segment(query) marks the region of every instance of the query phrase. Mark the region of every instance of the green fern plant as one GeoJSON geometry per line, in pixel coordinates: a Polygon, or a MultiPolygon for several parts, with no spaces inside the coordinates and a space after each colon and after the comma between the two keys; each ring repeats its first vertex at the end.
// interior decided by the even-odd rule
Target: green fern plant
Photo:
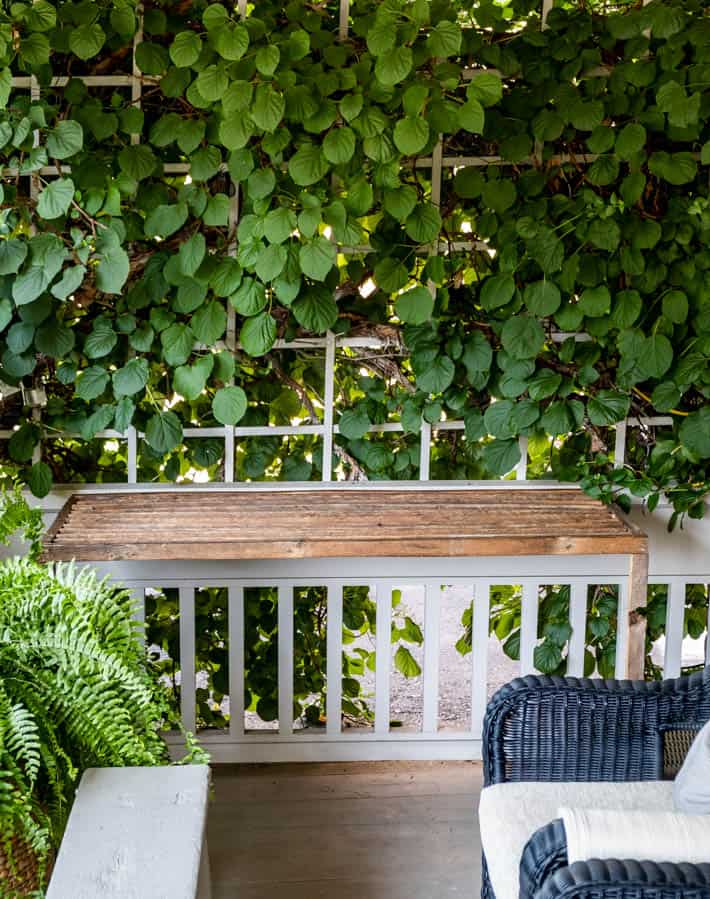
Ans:
{"type": "MultiPolygon", "coordinates": [[[[163,728],[179,726],[166,700],[166,694],[144,650],[130,594],[98,576],[93,570],[65,563],[47,567],[28,557],[8,559],[0,563],[0,831],[6,852],[10,854],[14,839],[30,845],[44,869],[52,850],[58,846],[80,775],[89,766],[161,765],[169,762],[166,745],[160,735],[163,728]]],[[[191,735],[186,735],[187,761],[207,760],[191,735]]],[[[12,494],[12,516],[21,518],[16,503],[25,501],[12,494]]]]}

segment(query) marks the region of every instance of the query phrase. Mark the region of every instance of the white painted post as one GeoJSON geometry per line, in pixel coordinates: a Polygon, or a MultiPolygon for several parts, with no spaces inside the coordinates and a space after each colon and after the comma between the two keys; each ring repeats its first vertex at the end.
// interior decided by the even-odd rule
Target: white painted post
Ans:
{"type": "Polygon", "coordinates": [[[431,425],[422,418],[420,430],[420,453],[419,476],[419,481],[428,481],[430,477],[430,464],[431,438],[432,430],[431,425]]]}
{"type": "Polygon", "coordinates": [[[570,597],[569,620],[572,631],[568,645],[567,672],[568,676],[580,677],[584,676],[584,666],[586,643],[587,597],[588,584],[576,581],[570,585],[570,597]]]}
{"type": "Polygon", "coordinates": [[[326,666],[327,670],[326,703],[326,730],[328,734],[339,734],[342,728],[341,724],[342,712],[342,639],[343,617],[343,586],[341,582],[328,586],[327,595],[326,666]]]}
{"type": "Polygon", "coordinates": [[[244,590],[243,586],[228,586],[228,648],[229,670],[229,696],[230,710],[229,733],[232,738],[239,737],[244,734],[244,697],[245,651],[244,641],[245,635],[245,623],[244,590]]]}
{"type": "Polygon", "coordinates": [[[339,36],[341,40],[347,39],[349,27],[349,0],[340,0],[339,11],[339,36]]]}
{"type": "Polygon", "coordinates": [[[616,642],[615,675],[616,679],[627,679],[627,673],[629,638],[629,629],[628,625],[629,615],[628,582],[624,578],[618,585],[617,637],[616,642]]]}
{"type": "Polygon", "coordinates": [[[528,448],[528,438],[525,436],[520,436],[518,440],[521,456],[520,460],[515,468],[516,480],[527,480],[528,448]]]}
{"type": "Polygon", "coordinates": [[[375,733],[379,735],[388,735],[390,728],[390,688],[392,589],[390,584],[378,582],[376,586],[376,660],[375,683],[375,733]]]}
{"type": "Polygon", "coordinates": [[[520,669],[521,677],[535,672],[534,661],[534,652],[537,641],[538,613],[539,602],[538,595],[538,585],[530,581],[525,581],[522,586],[521,624],[520,631],[520,669]]]}
{"type": "Polygon", "coordinates": [[[233,426],[228,426],[223,430],[225,431],[224,446],[224,483],[230,483],[234,482],[235,464],[235,435],[233,426]]]}
{"type": "Polygon", "coordinates": [[[427,582],[425,589],[424,649],[423,670],[423,700],[422,733],[436,734],[438,730],[440,645],[441,586],[427,582]]]}
{"type": "Polygon", "coordinates": [[[473,588],[472,649],[471,713],[471,727],[473,739],[480,739],[482,735],[482,726],[487,704],[488,668],[488,650],[490,611],[490,589],[491,585],[489,581],[477,580],[473,588]]]}
{"type": "Polygon", "coordinates": [[[136,484],[138,479],[138,464],[137,459],[138,455],[137,446],[137,429],[133,426],[129,426],[126,437],[127,437],[127,482],[130,484],[136,484]]]}
{"type": "Polygon", "coordinates": [[[324,399],[324,428],[322,450],[322,481],[327,482],[332,481],[333,428],[334,414],[334,388],[335,366],[335,352],[336,346],[335,335],[329,331],[326,340],[324,399]]]}
{"type": "Polygon", "coordinates": [[[293,585],[278,586],[278,712],[279,734],[284,735],[290,735],[293,731],[293,679],[294,675],[293,660],[294,632],[294,612],[293,585]]]}
{"type": "Polygon", "coordinates": [[[627,422],[625,420],[616,424],[615,429],[614,462],[614,468],[623,468],[625,461],[626,442],[627,430],[627,422]]]}
{"type": "MultiPolygon", "coordinates": [[[[136,32],[134,36],[133,45],[132,73],[131,82],[132,105],[136,108],[140,109],[142,96],[142,85],[141,72],[136,61],[136,49],[143,40],[143,11],[140,5],[137,10],[138,16],[138,24],[136,32]]],[[[141,139],[140,133],[133,133],[131,136],[131,143],[135,145],[139,144],[141,139]]]]}
{"type": "Polygon", "coordinates": [[[195,592],[194,586],[179,586],[179,629],[181,713],[183,725],[186,730],[195,732],[196,727],[196,683],[195,660],[195,592]]]}
{"type": "Polygon", "coordinates": [[[680,676],[681,668],[686,592],[686,585],[684,581],[678,578],[673,578],[668,583],[664,661],[663,673],[665,678],[675,678],[680,676]]]}

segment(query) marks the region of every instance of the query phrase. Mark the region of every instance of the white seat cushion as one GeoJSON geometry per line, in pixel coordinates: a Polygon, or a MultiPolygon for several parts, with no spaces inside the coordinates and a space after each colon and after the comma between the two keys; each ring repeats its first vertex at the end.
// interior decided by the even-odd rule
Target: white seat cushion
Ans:
{"type": "Polygon", "coordinates": [[[525,845],[536,830],[558,817],[560,806],[588,808],[663,811],[673,811],[673,783],[669,781],[644,781],[627,783],[552,783],[530,782],[496,784],[484,789],[481,794],[479,808],[479,821],[482,845],[496,899],[519,899],[519,865],[525,845]]]}
{"type": "Polygon", "coordinates": [[[568,859],[570,863],[592,859],[632,859],[658,862],[702,864],[710,861],[710,816],[666,811],[590,809],[563,807],[558,812],[564,823],[568,859]]]}

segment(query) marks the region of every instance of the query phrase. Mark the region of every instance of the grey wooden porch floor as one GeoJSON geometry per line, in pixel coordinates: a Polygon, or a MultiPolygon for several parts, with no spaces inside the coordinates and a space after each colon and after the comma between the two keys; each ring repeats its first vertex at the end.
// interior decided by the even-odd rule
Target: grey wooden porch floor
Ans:
{"type": "Polygon", "coordinates": [[[452,896],[471,899],[478,896],[480,879],[480,849],[476,813],[481,781],[480,763],[420,762],[245,766],[217,766],[214,770],[215,795],[210,808],[208,836],[213,880],[213,899],[437,899],[452,896]]]}

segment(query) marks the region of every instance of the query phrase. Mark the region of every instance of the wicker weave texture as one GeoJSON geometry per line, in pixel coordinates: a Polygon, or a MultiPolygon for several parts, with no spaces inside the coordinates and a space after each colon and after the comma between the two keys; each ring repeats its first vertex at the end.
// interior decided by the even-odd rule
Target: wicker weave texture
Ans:
{"type": "MultiPolygon", "coordinates": [[[[574,781],[579,782],[656,780],[676,774],[698,729],[710,718],[710,667],[686,677],[661,682],[613,681],[533,676],[517,679],[498,691],[488,706],[483,732],[484,784],[512,781],[574,781]]],[[[686,879],[686,865],[668,865],[638,868],[636,862],[604,862],[602,882],[565,879],[562,875],[576,866],[565,866],[557,832],[552,824],[537,847],[539,858],[528,857],[528,868],[521,879],[534,887],[531,895],[521,891],[521,899],[551,899],[574,897],[585,899],[710,899],[710,866],[695,866],[686,879]],[[634,876],[660,875],[660,881],[624,879],[620,872],[631,870],[634,876]],[[616,884],[609,872],[618,873],[622,880],[616,884]]],[[[495,899],[484,858],[482,899],[495,899]]]]}

